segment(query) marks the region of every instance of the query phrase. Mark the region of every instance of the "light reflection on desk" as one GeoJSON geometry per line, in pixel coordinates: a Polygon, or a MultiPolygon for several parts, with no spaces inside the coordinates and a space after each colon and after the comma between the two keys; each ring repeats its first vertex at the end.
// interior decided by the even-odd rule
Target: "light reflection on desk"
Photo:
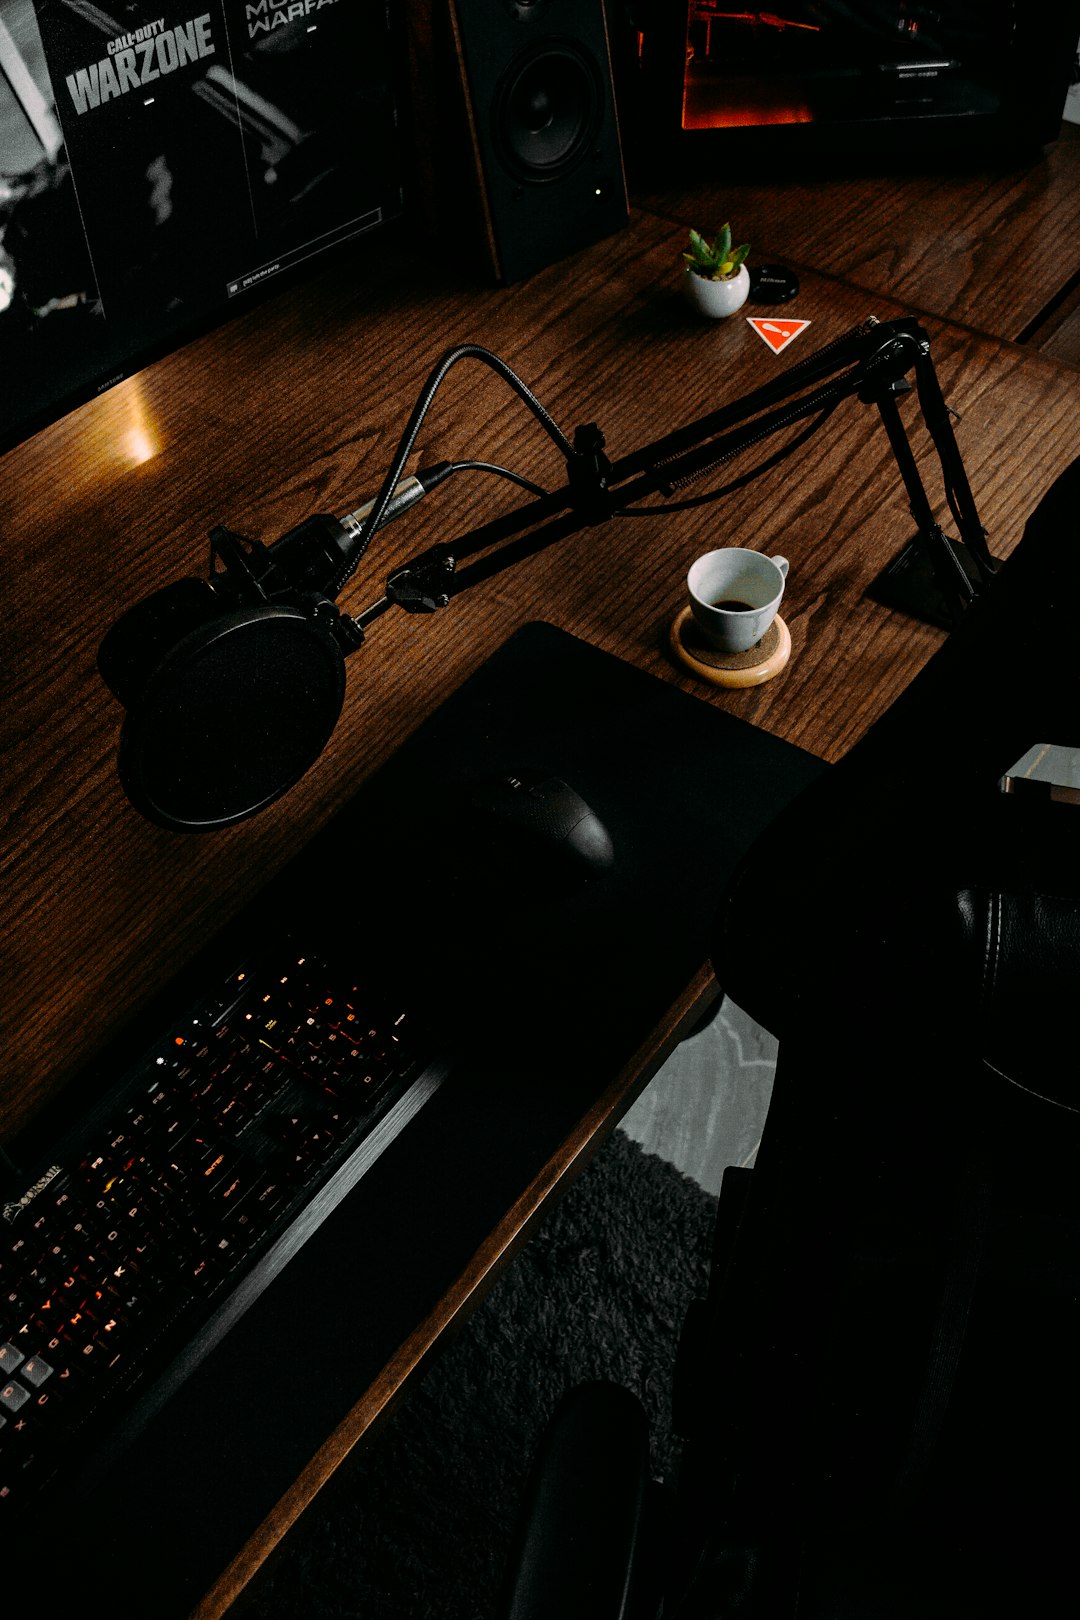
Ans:
{"type": "Polygon", "coordinates": [[[115,443],[115,452],[118,459],[131,466],[139,466],[154,458],[161,449],[159,428],[147,404],[140,376],[135,376],[118,385],[116,391],[120,407],[117,439],[115,443]]]}

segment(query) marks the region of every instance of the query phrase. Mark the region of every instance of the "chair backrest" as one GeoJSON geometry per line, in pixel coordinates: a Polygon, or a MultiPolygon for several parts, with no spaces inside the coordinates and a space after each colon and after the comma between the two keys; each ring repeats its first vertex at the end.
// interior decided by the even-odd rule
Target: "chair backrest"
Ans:
{"type": "Polygon", "coordinates": [[[1080,597],[1080,460],[1054,483],[1027,524],[1022,542],[946,643],[867,736],[776,820],[748,854],[718,920],[714,961],[724,991],[781,1039],[770,1115],[747,1194],[725,1229],[723,1199],[714,1287],[702,1315],[688,1439],[686,1518],[704,1528],[705,1559],[689,1589],[733,1616],[789,1615],[940,1617],[1067,1612],[1080,1593],[1071,1571],[1071,1523],[1080,1522],[1074,1453],[1080,1433],[1080,1089],[1074,1006],[1080,979],[1080,806],[1000,791],[1002,776],[1035,743],[1080,744],[1080,673],[1071,621],[1080,597]],[[1055,1607],[1059,1585],[1073,1583],[1063,1607],[1055,1607]]]}

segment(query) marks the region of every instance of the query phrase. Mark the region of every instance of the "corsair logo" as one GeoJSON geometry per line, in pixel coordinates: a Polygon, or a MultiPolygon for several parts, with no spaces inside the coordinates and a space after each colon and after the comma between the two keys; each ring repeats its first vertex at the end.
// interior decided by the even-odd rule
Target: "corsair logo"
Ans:
{"type": "Polygon", "coordinates": [[[17,1200],[5,1203],[2,1211],[5,1222],[12,1223],[18,1216],[61,1172],[61,1166],[53,1165],[17,1200]]]}

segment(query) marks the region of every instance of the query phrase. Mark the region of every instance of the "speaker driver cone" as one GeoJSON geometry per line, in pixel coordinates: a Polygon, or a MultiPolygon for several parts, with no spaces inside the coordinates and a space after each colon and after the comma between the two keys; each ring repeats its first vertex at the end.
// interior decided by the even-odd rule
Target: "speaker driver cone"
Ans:
{"type": "Polygon", "coordinates": [[[494,131],[497,148],[508,167],[523,179],[534,181],[557,179],[579,163],[596,137],[603,113],[603,90],[594,60],[569,42],[548,42],[522,53],[509,65],[499,84],[493,107],[494,131]]]}

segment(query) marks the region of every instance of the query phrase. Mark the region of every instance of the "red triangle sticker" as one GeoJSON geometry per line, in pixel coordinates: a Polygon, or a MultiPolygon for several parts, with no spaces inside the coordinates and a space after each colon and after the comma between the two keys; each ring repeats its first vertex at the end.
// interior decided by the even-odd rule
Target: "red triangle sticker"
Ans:
{"type": "Polygon", "coordinates": [[[811,324],[809,320],[786,319],[775,317],[747,317],[748,323],[777,355],[806,328],[811,324]]]}

